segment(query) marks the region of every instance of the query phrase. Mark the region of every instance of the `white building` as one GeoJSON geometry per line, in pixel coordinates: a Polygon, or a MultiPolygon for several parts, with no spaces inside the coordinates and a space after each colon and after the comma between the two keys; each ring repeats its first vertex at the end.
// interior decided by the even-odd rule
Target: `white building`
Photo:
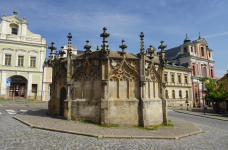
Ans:
{"type": "Polygon", "coordinates": [[[17,12],[12,12],[15,14],[7,17],[5,14],[3,17],[0,17],[1,21],[0,28],[0,85],[0,96],[4,98],[14,96],[27,98],[30,96],[31,99],[41,99],[41,95],[43,72],[43,63],[46,57],[46,50],[47,46],[45,38],[41,38],[40,34],[35,34],[31,32],[27,29],[28,23],[25,18],[22,19],[17,16],[17,12]],[[11,83],[9,87],[6,86],[6,79],[11,77],[11,83]]]}

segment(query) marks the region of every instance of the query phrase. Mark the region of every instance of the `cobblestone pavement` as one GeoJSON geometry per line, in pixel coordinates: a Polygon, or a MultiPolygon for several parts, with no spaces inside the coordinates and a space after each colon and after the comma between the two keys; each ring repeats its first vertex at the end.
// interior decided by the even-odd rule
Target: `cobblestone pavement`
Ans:
{"type": "Polygon", "coordinates": [[[182,113],[186,113],[187,114],[199,116],[204,117],[215,119],[226,121],[228,121],[228,111],[225,111],[225,112],[221,114],[217,114],[213,112],[210,112],[206,111],[205,115],[202,109],[200,110],[202,111],[197,110],[199,111],[191,110],[193,111],[188,111],[185,109],[175,109],[174,111],[182,113]]]}
{"type": "Polygon", "coordinates": [[[99,139],[97,138],[71,134],[54,132],[31,128],[12,118],[12,115],[10,115],[5,112],[0,116],[0,150],[9,149],[61,149],[119,149],[171,149],[175,150],[180,149],[216,149],[223,150],[227,149],[228,145],[228,126],[227,122],[194,116],[173,112],[169,112],[170,116],[184,120],[196,122],[206,132],[199,134],[195,135],[179,139],[181,140],[168,140],[146,139],[99,139]]]}
{"type": "Polygon", "coordinates": [[[11,99],[8,100],[4,99],[0,99],[0,108],[3,107],[29,107],[27,108],[32,107],[32,108],[34,107],[47,108],[48,106],[48,101],[43,101],[27,100],[23,99],[15,100],[14,101],[11,99]]]}
{"type": "Polygon", "coordinates": [[[163,127],[165,126],[160,127],[156,130],[152,130],[140,129],[136,127],[114,127],[108,128],[103,127],[93,124],[88,123],[84,123],[73,121],[64,120],[50,115],[47,115],[47,110],[41,110],[39,111],[31,111],[17,115],[17,119],[18,118],[29,123],[33,125],[60,130],[67,130],[85,133],[89,134],[102,135],[109,135],[130,136],[168,136],[173,137],[189,133],[200,131],[196,126],[192,123],[175,118],[170,117],[171,123],[174,124],[174,127],[163,127]]]}

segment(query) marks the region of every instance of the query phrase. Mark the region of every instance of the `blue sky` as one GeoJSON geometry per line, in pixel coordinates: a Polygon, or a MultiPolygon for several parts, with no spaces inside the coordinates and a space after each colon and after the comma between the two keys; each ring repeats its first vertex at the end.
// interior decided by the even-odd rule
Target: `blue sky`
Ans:
{"type": "MultiPolygon", "coordinates": [[[[26,17],[29,24],[28,29],[34,33],[44,35],[49,45],[53,40],[58,51],[62,45],[67,45],[67,35],[70,31],[73,37],[71,42],[80,50],[82,50],[88,38],[93,49],[102,44],[102,39],[100,36],[103,27],[107,27],[107,32],[111,34],[108,40],[110,50],[116,50],[120,51],[121,40],[124,39],[125,43],[128,47],[125,51],[132,53],[138,53],[140,50],[140,40],[139,36],[140,32],[144,32],[145,37],[144,44],[147,49],[151,44],[156,48],[160,45],[160,41],[164,39],[164,43],[170,48],[182,45],[187,32],[189,38],[193,41],[197,39],[200,31],[202,37],[208,42],[209,48],[213,50],[213,58],[215,62],[215,73],[217,77],[221,77],[228,71],[227,63],[228,49],[226,44],[228,41],[228,0],[169,0],[117,0],[113,1],[109,0],[101,0],[97,1],[93,0],[41,0],[37,1],[29,0],[1,0],[0,4],[0,16],[6,15],[11,16],[13,11],[17,11],[20,18],[26,17]]],[[[48,49],[47,55],[48,57],[50,52],[48,49]]]]}

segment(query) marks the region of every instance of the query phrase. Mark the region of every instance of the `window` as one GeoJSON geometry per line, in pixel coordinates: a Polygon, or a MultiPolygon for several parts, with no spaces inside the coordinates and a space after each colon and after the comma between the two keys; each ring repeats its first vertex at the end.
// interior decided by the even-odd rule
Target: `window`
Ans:
{"type": "Polygon", "coordinates": [[[185,82],[187,85],[187,76],[185,76],[185,82]]]}
{"type": "Polygon", "coordinates": [[[206,77],[207,77],[206,68],[207,67],[203,67],[203,76],[206,77]]]}
{"type": "Polygon", "coordinates": [[[36,57],[31,57],[30,62],[30,67],[35,67],[36,65],[36,57]]]}
{"type": "Polygon", "coordinates": [[[174,100],[175,96],[175,91],[173,89],[172,93],[172,97],[174,100]]]}
{"type": "Polygon", "coordinates": [[[180,89],[179,93],[179,97],[182,98],[182,93],[180,89]]]}
{"type": "Polygon", "coordinates": [[[178,82],[181,83],[181,77],[182,76],[178,75],[178,82]]]}
{"type": "Polygon", "coordinates": [[[11,65],[11,55],[5,55],[5,65],[11,65]]]}
{"type": "Polygon", "coordinates": [[[165,74],[165,82],[167,82],[167,74],[165,74]]]}
{"type": "Polygon", "coordinates": [[[37,93],[37,84],[32,84],[32,93],[37,93]]]}
{"type": "Polygon", "coordinates": [[[12,30],[11,34],[16,34],[17,36],[18,29],[16,28],[12,28],[12,30]]]}
{"type": "Polygon", "coordinates": [[[187,47],[184,48],[184,53],[188,52],[187,51],[187,47]]]}
{"type": "Polygon", "coordinates": [[[188,98],[188,91],[186,91],[186,98],[188,98]]]}
{"type": "Polygon", "coordinates": [[[23,62],[24,56],[18,56],[18,66],[23,66],[23,62]]]}
{"type": "Polygon", "coordinates": [[[193,47],[191,47],[191,52],[193,52],[193,47]]]}
{"type": "Polygon", "coordinates": [[[166,89],[165,94],[165,98],[168,99],[168,91],[166,89]]]}
{"type": "Polygon", "coordinates": [[[195,75],[195,66],[193,66],[192,70],[193,68],[193,75],[195,75]]]}
{"type": "Polygon", "coordinates": [[[204,50],[202,46],[201,49],[201,55],[204,56],[204,50]]]}
{"type": "Polygon", "coordinates": [[[213,69],[211,69],[211,76],[213,79],[213,69]]]}
{"type": "Polygon", "coordinates": [[[174,82],[174,75],[171,75],[171,78],[173,84],[174,82]]]}
{"type": "Polygon", "coordinates": [[[210,51],[209,53],[209,57],[211,57],[210,51]]]}

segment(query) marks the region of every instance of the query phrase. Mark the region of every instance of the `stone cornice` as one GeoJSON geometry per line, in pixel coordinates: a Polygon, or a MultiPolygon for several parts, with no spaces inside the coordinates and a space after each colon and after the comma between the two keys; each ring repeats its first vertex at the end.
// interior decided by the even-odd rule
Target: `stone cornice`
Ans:
{"type": "Polygon", "coordinates": [[[14,50],[10,48],[3,48],[3,50],[7,50],[12,51],[14,50]]]}
{"type": "Polygon", "coordinates": [[[20,52],[26,52],[26,50],[21,49],[17,49],[14,51],[18,52],[22,51],[20,52]]]}
{"type": "Polygon", "coordinates": [[[0,39],[0,42],[10,43],[14,44],[27,45],[41,47],[46,47],[44,48],[48,47],[48,44],[44,44],[34,43],[19,41],[15,41],[11,40],[0,39]]]}
{"type": "MultiPolygon", "coordinates": [[[[166,66],[164,69],[169,69],[176,70],[174,69],[179,70],[181,70],[191,72],[192,70],[193,69],[185,68],[180,68],[176,67],[172,66],[174,67],[170,66],[166,66]]],[[[165,70],[165,71],[166,71],[167,70],[165,70]]]]}
{"type": "Polygon", "coordinates": [[[28,25],[28,22],[22,19],[15,15],[11,16],[5,17],[0,17],[1,21],[4,21],[2,20],[9,22],[17,24],[24,24],[28,25]],[[7,19],[11,19],[14,18],[18,20],[18,21],[13,20],[9,20],[7,19]]]}
{"type": "Polygon", "coordinates": [[[38,53],[38,51],[32,50],[27,51],[30,53],[38,53]]]}
{"type": "Polygon", "coordinates": [[[211,62],[209,63],[214,63],[216,62],[205,58],[197,57],[189,55],[189,56],[178,58],[181,59],[186,59],[186,58],[199,60],[202,61],[211,62]]]}
{"type": "Polygon", "coordinates": [[[42,71],[28,71],[29,69],[28,67],[28,70],[18,70],[18,67],[17,70],[12,70],[1,68],[0,72],[1,71],[2,72],[22,72],[33,73],[37,73],[41,74],[44,72],[42,71]]]}

